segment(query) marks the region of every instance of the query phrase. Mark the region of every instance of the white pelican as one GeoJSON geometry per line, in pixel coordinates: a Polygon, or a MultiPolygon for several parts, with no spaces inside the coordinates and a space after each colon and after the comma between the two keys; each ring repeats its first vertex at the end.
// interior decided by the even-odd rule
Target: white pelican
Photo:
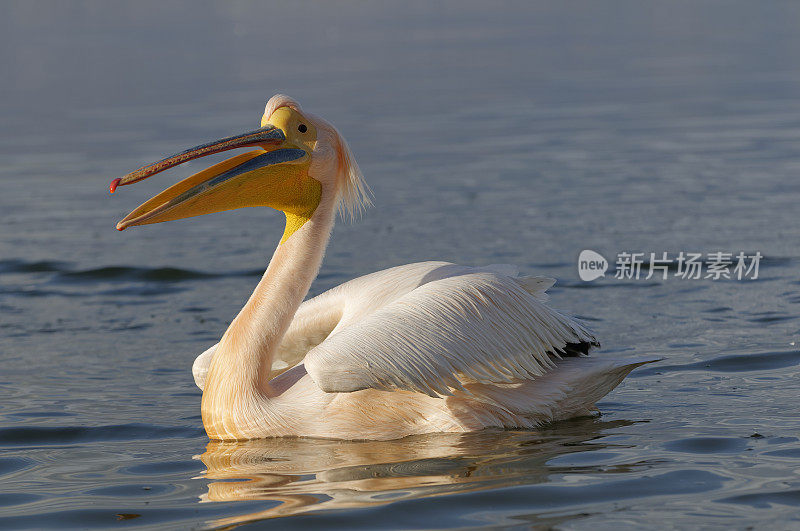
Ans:
{"type": "Polygon", "coordinates": [[[286,229],[261,281],[218,343],[198,357],[192,371],[202,392],[202,420],[209,437],[214,440],[240,440],[280,436],[300,436],[347,439],[390,439],[430,432],[466,432],[490,427],[529,428],[551,421],[590,414],[596,401],[613,389],[634,368],[655,359],[613,360],[585,356],[597,340],[583,324],[546,306],[546,291],[555,281],[546,277],[518,276],[515,266],[467,267],[444,262],[424,262],[395,267],[352,280],[307,301],[302,302],[318,272],[338,210],[351,215],[369,203],[368,190],[346,141],[329,122],[301,110],[298,103],[283,94],[269,99],[259,129],[195,147],[113,180],[111,188],[136,182],[188,160],[233,148],[258,146],[173,185],[137,208],[116,225],[118,229],[250,206],[268,206],[286,213],[286,229]]]}

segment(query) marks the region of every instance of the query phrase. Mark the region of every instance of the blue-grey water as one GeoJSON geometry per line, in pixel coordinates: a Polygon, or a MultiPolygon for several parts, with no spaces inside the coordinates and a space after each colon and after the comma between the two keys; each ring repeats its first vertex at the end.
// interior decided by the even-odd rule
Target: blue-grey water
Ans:
{"type": "Polygon", "coordinates": [[[800,527],[800,251],[800,4],[788,2],[586,2],[547,3],[347,3],[4,2],[0,19],[0,497],[0,528],[205,528],[251,524],[284,528],[443,528],[552,526],[563,529],[800,527]],[[282,215],[251,209],[116,232],[113,225],[140,202],[212,161],[201,159],[109,196],[109,180],[180,149],[257,126],[266,98],[283,91],[336,124],[348,139],[375,195],[375,204],[357,224],[338,224],[313,294],[370,271],[419,260],[442,259],[468,264],[515,263],[527,274],[553,275],[552,304],[588,320],[604,344],[596,356],[658,355],[665,361],[638,370],[598,404],[602,416],[557,423],[536,431],[489,431],[463,435],[432,435],[379,443],[286,439],[209,444],[199,416],[200,397],[189,372],[194,356],[216,342],[255,284],[282,232],[282,215]],[[591,248],[612,261],[619,252],[762,252],[758,280],[732,280],[657,279],[580,281],[576,257],[591,248]]]}

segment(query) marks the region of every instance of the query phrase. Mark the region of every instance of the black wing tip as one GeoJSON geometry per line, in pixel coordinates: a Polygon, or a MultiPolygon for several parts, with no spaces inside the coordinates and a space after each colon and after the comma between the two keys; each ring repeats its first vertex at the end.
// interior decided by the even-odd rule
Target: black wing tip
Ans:
{"type": "Polygon", "coordinates": [[[600,343],[595,340],[585,341],[571,343],[567,343],[563,349],[562,357],[581,357],[588,356],[590,351],[594,347],[600,347],[600,343]]]}

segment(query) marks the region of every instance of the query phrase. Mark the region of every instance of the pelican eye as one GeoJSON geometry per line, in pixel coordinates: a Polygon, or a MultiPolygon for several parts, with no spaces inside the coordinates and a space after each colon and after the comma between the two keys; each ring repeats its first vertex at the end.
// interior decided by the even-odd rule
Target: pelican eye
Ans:
{"type": "Polygon", "coordinates": [[[306,125],[301,123],[298,127],[299,132],[304,133],[307,131],[307,127],[306,125]]]}

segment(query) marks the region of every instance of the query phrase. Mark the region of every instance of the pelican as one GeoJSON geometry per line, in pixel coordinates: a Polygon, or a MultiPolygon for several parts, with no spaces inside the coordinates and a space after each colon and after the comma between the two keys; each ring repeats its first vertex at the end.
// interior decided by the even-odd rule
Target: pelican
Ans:
{"type": "Polygon", "coordinates": [[[632,369],[655,359],[647,358],[621,360],[587,356],[590,348],[600,344],[584,324],[547,306],[546,290],[556,281],[541,276],[521,276],[513,265],[472,267],[433,261],[395,267],[354,279],[303,302],[320,268],[337,212],[350,217],[369,204],[369,190],[347,143],[330,122],[302,110],[297,101],[280,94],[268,100],[259,129],[194,147],[111,181],[111,192],[189,160],[234,148],[255,147],[181,181],[142,204],[117,224],[117,230],[244,207],[267,206],[285,213],[285,230],[266,270],[251,296],[216,345],[199,355],[193,366],[194,379],[202,391],[201,411],[204,427],[211,440],[241,440],[286,436],[388,440],[422,433],[475,431],[486,428],[534,428],[546,422],[592,414],[595,402],[617,386],[632,369]]]}

